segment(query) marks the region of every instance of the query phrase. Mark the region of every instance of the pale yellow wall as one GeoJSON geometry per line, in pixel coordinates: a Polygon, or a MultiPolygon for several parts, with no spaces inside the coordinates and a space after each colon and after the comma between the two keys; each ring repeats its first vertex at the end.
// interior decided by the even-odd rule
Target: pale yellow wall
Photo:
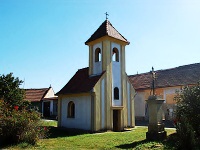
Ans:
{"type": "MultiPolygon", "coordinates": [[[[171,117],[166,117],[167,113],[168,115],[167,109],[175,109],[175,107],[176,101],[175,103],[174,98],[176,95],[175,91],[182,88],[182,86],[177,86],[173,87],[169,87],[161,88],[157,88],[155,89],[155,93],[158,97],[160,99],[164,99],[165,101],[163,105],[164,114],[163,118],[169,118],[171,117]]],[[[151,91],[150,89],[146,89],[144,90],[137,90],[138,95],[139,94],[143,94],[142,95],[144,99],[142,99],[143,102],[140,102],[145,104],[143,105],[147,104],[146,103],[146,102],[144,103],[145,99],[146,100],[147,100],[150,95],[150,91],[151,91]]],[[[141,116],[137,116],[135,117],[139,117],[141,116]]],[[[136,113],[139,114],[141,113],[136,113]]],[[[139,109],[138,111],[140,111],[139,109]]]]}
{"type": "Polygon", "coordinates": [[[55,97],[55,94],[52,87],[51,87],[46,94],[44,98],[48,98],[57,97],[56,95],[55,97]]]}
{"type": "Polygon", "coordinates": [[[93,67],[93,47],[91,44],[89,47],[89,75],[92,75],[93,73],[93,69],[92,71],[93,67]]]}
{"type": "Polygon", "coordinates": [[[135,108],[134,98],[136,93],[135,92],[134,88],[131,86],[133,85],[130,86],[131,90],[130,88],[131,93],[130,91],[131,96],[130,94],[131,98],[131,111],[132,109],[131,113],[132,111],[131,116],[131,121],[132,127],[135,127],[135,112],[134,108],[135,108]]]}
{"type": "Polygon", "coordinates": [[[100,106],[101,96],[101,81],[98,81],[94,88],[94,131],[96,131],[100,130],[100,126],[101,122],[100,117],[101,119],[100,114],[101,114],[100,112],[100,108],[101,104],[100,106]]]}
{"type": "Polygon", "coordinates": [[[126,112],[128,112],[127,107],[127,77],[125,71],[125,46],[121,46],[121,60],[120,58],[121,62],[121,80],[122,78],[121,83],[122,81],[121,86],[122,84],[121,88],[123,89],[121,89],[122,93],[122,101],[123,99],[122,103],[124,107],[122,111],[122,115],[121,117],[123,118],[121,123],[122,127],[127,126],[128,117],[127,116],[128,113],[126,112]]]}

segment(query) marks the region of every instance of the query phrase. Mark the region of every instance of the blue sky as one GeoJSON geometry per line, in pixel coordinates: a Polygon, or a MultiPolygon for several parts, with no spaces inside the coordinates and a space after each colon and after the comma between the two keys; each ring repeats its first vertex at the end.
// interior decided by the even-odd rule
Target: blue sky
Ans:
{"type": "Polygon", "coordinates": [[[47,87],[51,84],[55,92],[59,91],[70,79],[78,69],[83,68],[88,66],[88,47],[84,43],[105,20],[105,12],[109,13],[108,19],[117,30],[126,38],[130,41],[130,45],[126,46],[126,71],[128,75],[147,72],[154,66],[155,70],[164,69],[200,62],[200,18],[200,0],[194,0],[108,0],[45,0],[0,0],[0,74],[5,74],[13,72],[15,76],[26,82],[21,87],[28,88],[40,88],[47,87]]]}

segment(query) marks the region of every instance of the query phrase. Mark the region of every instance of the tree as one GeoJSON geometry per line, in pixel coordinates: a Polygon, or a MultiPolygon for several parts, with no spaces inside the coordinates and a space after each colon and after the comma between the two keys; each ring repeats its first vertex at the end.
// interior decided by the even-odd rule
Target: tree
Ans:
{"type": "Polygon", "coordinates": [[[18,79],[20,78],[15,78],[13,77],[13,73],[11,73],[9,74],[0,76],[0,99],[5,100],[3,101],[13,107],[16,106],[23,106],[24,102],[25,104],[24,97],[24,90],[20,89],[19,86],[24,82],[18,79]]]}
{"type": "Polygon", "coordinates": [[[40,117],[40,113],[37,112],[33,110],[29,110],[29,102],[24,100],[25,94],[24,90],[19,87],[23,82],[17,78],[13,77],[12,73],[9,74],[0,76],[0,144],[1,144],[6,142],[10,144],[11,143],[26,142],[31,144],[35,144],[41,137],[45,137],[46,131],[47,133],[46,126],[45,128],[41,127],[40,117]]]}
{"type": "Polygon", "coordinates": [[[180,92],[177,92],[177,96],[176,94],[175,100],[177,103],[176,118],[177,122],[176,126],[177,130],[178,140],[179,146],[183,147],[181,148],[186,148],[186,147],[194,149],[197,145],[195,144],[199,143],[198,141],[200,137],[200,83],[196,83],[198,84],[194,86],[187,86],[183,88],[180,92]]]}

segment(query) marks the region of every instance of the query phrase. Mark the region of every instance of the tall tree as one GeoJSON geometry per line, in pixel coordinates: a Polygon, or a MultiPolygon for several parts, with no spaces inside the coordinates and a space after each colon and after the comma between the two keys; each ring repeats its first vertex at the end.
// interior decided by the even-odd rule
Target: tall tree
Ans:
{"type": "Polygon", "coordinates": [[[13,77],[13,73],[10,73],[6,75],[1,75],[0,78],[0,99],[4,100],[4,102],[11,106],[22,106],[24,103],[24,94],[25,94],[23,89],[19,89],[21,88],[19,86],[24,82],[21,80],[19,80],[18,76],[17,78],[13,77]]]}

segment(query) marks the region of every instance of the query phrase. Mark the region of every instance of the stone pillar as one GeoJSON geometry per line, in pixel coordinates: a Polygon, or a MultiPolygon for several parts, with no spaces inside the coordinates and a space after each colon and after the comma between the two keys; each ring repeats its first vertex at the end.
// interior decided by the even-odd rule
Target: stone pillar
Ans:
{"type": "Polygon", "coordinates": [[[162,140],[166,138],[166,131],[164,129],[164,124],[162,122],[162,105],[164,101],[164,100],[157,99],[157,96],[152,95],[151,97],[150,95],[147,101],[149,112],[149,119],[148,132],[146,134],[146,139],[149,140],[162,140]]]}

